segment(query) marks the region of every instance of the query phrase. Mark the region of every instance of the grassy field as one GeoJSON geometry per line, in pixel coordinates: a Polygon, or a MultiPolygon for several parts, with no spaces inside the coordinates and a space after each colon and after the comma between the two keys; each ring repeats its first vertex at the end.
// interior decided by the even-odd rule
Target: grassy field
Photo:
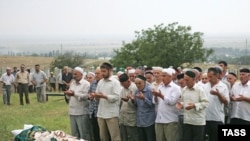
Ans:
{"type": "Polygon", "coordinates": [[[15,93],[14,92],[11,96],[11,105],[9,106],[3,104],[2,101],[2,95],[0,94],[1,99],[0,100],[0,137],[2,141],[12,141],[14,138],[12,134],[11,133],[12,130],[17,129],[23,129],[24,124],[29,124],[42,126],[48,130],[62,130],[67,133],[70,134],[70,125],[68,113],[68,106],[64,100],[64,97],[49,97],[49,100],[45,103],[38,103],[36,100],[36,94],[33,93],[29,94],[30,100],[31,101],[30,105],[26,105],[22,106],[19,103],[19,95],[15,93]]]}

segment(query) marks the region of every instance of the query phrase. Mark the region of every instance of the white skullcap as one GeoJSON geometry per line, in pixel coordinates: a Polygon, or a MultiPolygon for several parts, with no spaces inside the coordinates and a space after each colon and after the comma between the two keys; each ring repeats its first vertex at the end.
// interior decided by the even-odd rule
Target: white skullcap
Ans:
{"type": "Polygon", "coordinates": [[[168,69],[171,69],[173,75],[174,74],[176,73],[175,69],[171,68],[168,69]]]}
{"type": "Polygon", "coordinates": [[[6,67],[6,70],[11,70],[11,68],[10,67],[6,67]]]}
{"type": "Polygon", "coordinates": [[[173,71],[171,68],[166,68],[162,70],[163,73],[167,73],[168,75],[172,76],[174,72],[173,71]]]}
{"type": "Polygon", "coordinates": [[[93,75],[95,78],[95,73],[91,72],[88,72],[88,74],[93,75]]]}
{"type": "Polygon", "coordinates": [[[129,71],[128,69],[128,74],[135,73],[135,69],[130,69],[129,71]]]}
{"type": "Polygon", "coordinates": [[[164,69],[161,67],[152,67],[152,70],[156,70],[161,71],[164,69]]]}
{"type": "Polygon", "coordinates": [[[75,67],[74,70],[76,70],[80,72],[80,73],[84,75],[84,72],[82,68],[80,67],[75,67]]]}

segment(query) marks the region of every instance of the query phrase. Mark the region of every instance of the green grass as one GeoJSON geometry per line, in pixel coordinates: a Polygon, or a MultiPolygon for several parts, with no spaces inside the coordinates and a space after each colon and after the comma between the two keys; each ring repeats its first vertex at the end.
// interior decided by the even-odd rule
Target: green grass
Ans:
{"type": "Polygon", "coordinates": [[[2,94],[0,94],[0,136],[1,140],[6,141],[10,141],[14,139],[13,135],[11,133],[12,130],[19,129],[23,129],[24,124],[29,124],[42,126],[48,130],[62,130],[68,134],[70,134],[70,125],[68,113],[68,106],[64,100],[64,97],[49,97],[49,100],[45,103],[38,103],[36,99],[36,94],[33,93],[29,95],[30,100],[30,104],[28,105],[24,104],[22,107],[19,103],[19,95],[15,93],[12,93],[11,98],[11,105],[9,106],[3,104],[2,99],[2,94]]]}

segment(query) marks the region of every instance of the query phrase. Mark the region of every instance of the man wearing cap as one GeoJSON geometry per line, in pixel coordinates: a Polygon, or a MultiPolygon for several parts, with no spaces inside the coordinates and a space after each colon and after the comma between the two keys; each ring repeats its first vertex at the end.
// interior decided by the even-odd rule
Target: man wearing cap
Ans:
{"type": "Polygon", "coordinates": [[[155,107],[152,100],[153,97],[152,90],[149,85],[146,84],[146,78],[142,75],[138,75],[135,80],[135,83],[137,87],[137,90],[135,91],[135,95],[129,95],[129,97],[136,106],[137,107],[136,118],[137,116],[136,124],[138,129],[139,141],[154,141],[156,140],[155,135],[155,128],[154,126],[156,114],[155,116],[155,107]]]}
{"type": "Polygon", "coordinates": [[[3,99],[3,103],[7,105],[10,105],[11,89],[11,85],[14,84],[15,79],[13,75],[12,73],[11,75],[11,68],[9,67],[6,68],[6,73],[2,74],[1,79],[0,77],[0,82],[2,83],[3,99]]]}
{"type": "Polygon", "coordinates": [[[151,92],[154,94],[153,99],[153,104],[158,105],[156,114],[157,112],[155,123],[156,140],[159,141],[168,141],[166,140],[173,141],[179,141],[178,134],[178,112],[175,105],[177,104],[181,95],[181,91],[180,87],[173,82],[172,76],[174,75],[172,70],[169,68],[165,69],[163,69],[161,75],[163,82],[164,83],[159,86],[158,91],[154,90],[151,92]]]}
{"type": "Polygon", "coordinates": [[[129,69],[128,71],[128,75],[130,79],[130,81],[134,82],[135,80],[135,69],[131,68],[133,69],[129,69]]]}
{"type": "Polygon", "coordinates": [[[100,130],[100,135],[101,141],[109,141],[109,134],[110,132],[111,141],[119,141],[121,140],[120,135],[119,123],[118,119],[119,115],[119,109],[120,97],[121,87],[119,82],[116,78],[112,77],[112,65],[108,63],[105,62],[100,66],[103,77],[98,83],[96,90],[96,92],[94,95],[96,99],[99,99],[98,112],[97,110],[98,123],[100,130]]]}
{"type": "Polygon", "coordinates": [[[120,108],[120,115],[119,120],[120,124],[121,138],[122,141],[138,141],[138,136],[136,124],[136,107],[132,102],[130,98],[129,100],[129,95],[134,95],[134,94],[137,89],[136,85],[132,82],[129,79],[128,75],[125,73],[124,73],[119,76],[119,80],[121,84],[123,87],[120,95],[121,99],[120,108]]]}
{"type": "Polygon", "coordinates": [[[22,63],[20,67],[21,71],[17,72],[15,78],[15,80],[18,85],[18,89],[20,101],[20,105],[21,105],[25,104],[23,102],[23,95],[25,96],[25,100],[26,104],[30,104],[28,92],[29,82],[30,79],[29,74],[26,70],[25,72],[25,65],[23,64],[22,63]]]}
{"type": "Polygon", "coordinates": [[[67,99],[69,100],[69,111],[71,130],[71,134],[79,139],[91,140],[90,139],[89,127],[88,110],[88,91],[90,86],[89,82],[84,79],[83,76],[83,69],[79,67],[75,67],[73,71],[73,79],[68,90],[64,91],[65,94],[67,99]]]}
{"type": "Polygon", "coordinates": [[[228,104],[230,100],[229,99],[229,91],[227,86],[219,79],[219,75],[220,75],[218,71],[219,70],[214,67],[210,67],[207,72],[207,74],[209,81],[208,83],[204,85],[204,90],[209,100],[209,105],[206,109],[206,119],[205,134],[207,134],[209,139],[209,141],[217,141],[218,129],[218,125],[223,124],[225,123],[225,119],[224,106],[228,104]]]}
{"type": "Polygon", "coordinates": [[[95,79],[95,73],[92,72],[88,72],[86,76],[87,81],[91,84],[95,79]]]}
{"type": "Polygon", "coordinates": [[[232,88],[232,92],[230,97],[232,102],[232,110],[230,123],[233,124],[235,124],[250,125],[250,114],[249,110],[250,104],[250,80],[249,82],[250,70],[247,68],[244,68],[240,69],[240,82],[234,84],[232,88]]]}
{"type": "Polygon", "coordinates": [[[185,141],[201,141],[203,140],[205,125],[206,124],[205,119],[205,108],[208,106],[209,102],[207,97],[202,88],[196,85],[195,75],[196,74],[192,71],[186,71],[184,75],[184,80],[186,81],[186,85],[187,85],[182,91],[180,102],[177,103],[176,106],[178,110],[184,109],[184,127],[183,125],[184,130],[184,134],[183,136],[185,141]]]}

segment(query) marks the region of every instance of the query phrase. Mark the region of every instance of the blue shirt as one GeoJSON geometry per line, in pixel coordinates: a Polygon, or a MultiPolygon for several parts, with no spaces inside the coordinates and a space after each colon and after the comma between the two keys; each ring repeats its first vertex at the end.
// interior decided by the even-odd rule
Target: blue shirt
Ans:
{"type": "Polygon", "coordinates": [[[137,108],[136,116],[137,114],[137,127],[148,127],[154,124],[155,122],[156,115],[155,112],[155,105],[154,105],[152,100],[153,96],[152,91],[151,93],[151,89],[147,84],[141,92],[144,94],[145,98],[146,99],[140,99],[136,97],[137,96],[139,95],[140,91],[141,90],[136,90],[135,95],[134,105],[135,104],[137,108]]]}
{"type": "MultiPolygon", "coordinates": [[[[97,100],[93,99],[94,100],[90,100],[89,103],[89,117],[92,118],[93,113],[96,118],[97,114],[98,104],[97,100]]],[[[95,80],[91,83],[90,88],[88,92],[89,94],[96,91],[97,86],[98,82],[99,81],[95,80]]]]}

